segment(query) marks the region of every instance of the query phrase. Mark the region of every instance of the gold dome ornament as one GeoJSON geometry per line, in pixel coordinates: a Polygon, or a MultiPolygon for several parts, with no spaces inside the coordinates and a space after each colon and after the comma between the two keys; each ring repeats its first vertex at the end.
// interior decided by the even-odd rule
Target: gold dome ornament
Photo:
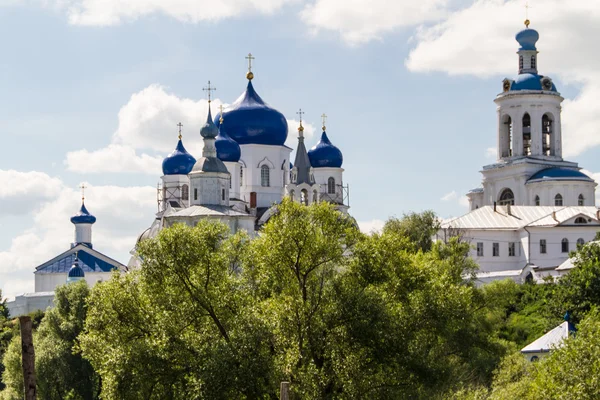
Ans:
{"type": "Polygon", "coordinates": [[[246,77],[248,80],[252,80],[254,76],[252,72],[248,72],[246,75],[246,77]]]}
{"type": "Polygon", "coordinates": [[[248,71],[246,75],[246,77],[248,80],[252,80],[254,76],[251,70],[252,66],[252,60],[256,58],[254,57],[253,57],[251,53],[247,53],[249,54],[245,57],[248,61],[248,71]]]}
{"type": "Polygon", "coordinates": [[[530,22],[529,18],[528,20],[527,18],[524,22],[524,23],[527,29],[528,27],[529,29],[530,22]]]}

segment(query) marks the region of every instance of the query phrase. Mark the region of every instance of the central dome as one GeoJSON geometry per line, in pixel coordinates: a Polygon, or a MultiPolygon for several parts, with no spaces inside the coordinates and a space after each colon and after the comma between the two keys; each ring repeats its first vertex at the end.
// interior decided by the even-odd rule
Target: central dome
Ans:
{"type": "MultiPolygon", "coordinates": [[[[288,134],[288,127],[287,122],[283,114],[267,105],[255,91],[250,80],[246,90],[232,105],[223,111],[224,122],[220,127],[221,132],[228,136],[239,144],[284,145],[288,134]]],[[[220,114],[215,116],[215,124],[219,122],[220,114]]]]}

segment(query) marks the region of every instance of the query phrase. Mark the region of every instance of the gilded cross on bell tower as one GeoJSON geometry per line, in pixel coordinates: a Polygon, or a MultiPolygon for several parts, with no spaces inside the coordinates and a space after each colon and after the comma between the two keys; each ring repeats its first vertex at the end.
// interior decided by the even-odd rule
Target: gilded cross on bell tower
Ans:
{"type": "Polygon", "coordinates": [[[249,54],[244,58],[248,60],[248,72],[246,75],[246,76],[248,80],[252,80],[253,79],[252,66],[252,60],[256,59],[255,58],[251,53],[247,53],[249,54]]]}
{"type": "Polygon", "coordinates": [[[85,189],[87,188],[83,182],[79,187],[81,191],[82,204],[84,202],[85,198],[85,189]]]}
{"type": "Polygon", "coordinates": [[[525,19],[524,23],[527,29],[528,27],[529,29],[530,21],[528,17],[528,12],[530,7],[528,2],[527,0],[525,5],[526,17],[526,21],[525,19]]]}
{"type": "Polygon", "coordinates": [[[305,114],[302,110],[301,107],[298,112],[295,113],[299,115],[299,125],[298,130],[300,134],[301,137],[302,135],[303,130],[304,132],[304,128],[302,124],[302,115],[305,114]]]}
{"type": "Polygon", "coordinates": [[[326,130],[326,126],[327,116],[324,112],[321,116],[322,120],[322,130],[324,131],[326,130]]]}
{"type": "Polygon", "coordinates": [[[177,125],[178,126],[178,130],[179,134],[178,137],[181,141],[182,137],[182,129],[183,125],[180,121],[177,125]]]}
{"type": "Polygon", "coordinates": [[[216,91],[216,89],[215,87],[211,87],[211,83],[209,79],[207,86],[201,90],[206,91],[207,91],[208,95],[208,102],[210,103],[212,99],[212,95],[211,93],[212,91],[216,91]]]}

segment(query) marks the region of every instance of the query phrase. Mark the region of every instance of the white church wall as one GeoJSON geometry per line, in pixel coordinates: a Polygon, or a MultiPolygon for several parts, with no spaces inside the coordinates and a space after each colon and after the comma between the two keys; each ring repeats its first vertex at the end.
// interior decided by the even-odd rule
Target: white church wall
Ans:
{"type": "Polygon", "coordinates": [[[519,231],[509,230],[470,230],[464,233],[463,238],[469,242],[472,248],[470,254],[473,259],[480,265],[480,272],[492,272],[519,269],[525,265],[526,261],[526,255],[524,251],[524,246],[523,239],[519,231]],[[477,255],[477,243],[483,243],[483,255],[477,255]],[[509,243],[514,243],[515,255],[509,255],[509,243]],[[497,255],[494,255],[494,244],[497,244],[498,251],[497,255]]]}
{"type": "Polygon", "coordinates": [[[339,204],[343,203],[343,174],[344,168],[337,168],[321,167],[321,168],[312,168],[315,183],[319,185],[320,199],[326,201],[334,202],[339,204]],[[335,189],[334,193],[329,193],[328,188],[328,181],[331,176],[335,181],[335,189]]]}
{"type": "Polygon", "coordinates": [[[563,206],[578,206],[578,200],[581,193],[584,197],[584,206],[595,206],[595,182],[575,181],[558,181],[533,182],[526,185],[532,203],[529,205],[535,205],[535,197],[539,196],[541,206],[555,206],[555,198],[558,193],[563,197],[563,206]]]}
{"type": "Polygon", "coordinates": [[[569,258],[569,252],[577,249],[577,240],[581,238],[586,243],[593,240],[596,234],[599,229],[597,225],[582,225],[578,226],[561,226],[553,228],[528,228],[531,236],[531,253],[530,262],[540,267],[557,267],[569,258]],[[565,237],[569,243],[568,252],[562,252],[562,241],[565,237]],[[540,244],[541,239],[546,241],[546,253],[541,253],[540,244]]]}
{"type": "MultiPolygon", "coordinates": [[[[43,274],[34,274],[35,278],[35,292],[50,292],[54,291],[56,287],[65,284],[67,280],[67,273],[47,273],[43,274]]],[[[88,284],[88,286],[93,287],[96,283],[110,279],[111,275],[111,272],[87,272],[85,275],[85,279],[88,284]]]]}

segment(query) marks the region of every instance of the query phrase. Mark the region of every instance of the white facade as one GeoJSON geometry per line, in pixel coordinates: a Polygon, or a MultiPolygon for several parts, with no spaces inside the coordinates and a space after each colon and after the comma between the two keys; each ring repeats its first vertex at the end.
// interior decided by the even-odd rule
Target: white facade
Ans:
{"type": "Polygon", "coordinates": [[[167,204],[173,205],[178,203],[180,207],[185,207],[189,206],[190,192],[190,180],[188,175],[165,175],[161,177],[162,185],[162,194],[161,198],[162,202],[162,210],[166,209],[167,204]]]}

